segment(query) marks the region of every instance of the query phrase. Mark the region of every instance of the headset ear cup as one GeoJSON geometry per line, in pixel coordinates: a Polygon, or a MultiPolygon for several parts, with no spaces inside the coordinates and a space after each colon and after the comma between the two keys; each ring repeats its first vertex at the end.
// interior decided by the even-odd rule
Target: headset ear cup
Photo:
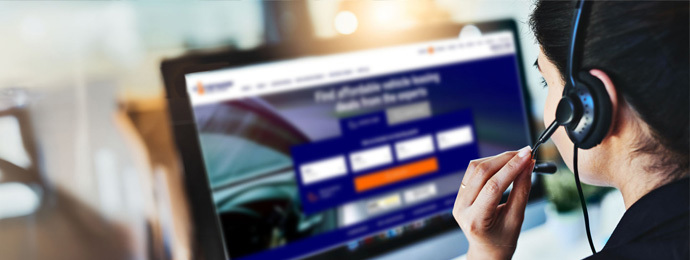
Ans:
{"type": "Polygon", "coordinates": [[[586,87],[591,94],[594,107],[594,121],[589,131],[591,132],[580,142],[579,147],[582,149],[589,149],[601,143],[608,133],[611,126],[612,114],[612,107],[610,98],[603,83],[603,82],[586,71],[581,71],[578,75],[578,87],[586,87]]]}

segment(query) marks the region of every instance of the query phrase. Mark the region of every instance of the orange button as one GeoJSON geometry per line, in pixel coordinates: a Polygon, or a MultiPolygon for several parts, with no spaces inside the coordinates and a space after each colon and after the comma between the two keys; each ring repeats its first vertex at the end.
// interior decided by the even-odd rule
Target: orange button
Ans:
{"type": "Polygon", "coordinates": [[[363,176],[354,179],[355,188],[357,192],[361,192],[412,178],[438,170],[438,165],[437,160],[434,156],[430,158],[426,159],[389,169],[384,170],[363,176]]]}

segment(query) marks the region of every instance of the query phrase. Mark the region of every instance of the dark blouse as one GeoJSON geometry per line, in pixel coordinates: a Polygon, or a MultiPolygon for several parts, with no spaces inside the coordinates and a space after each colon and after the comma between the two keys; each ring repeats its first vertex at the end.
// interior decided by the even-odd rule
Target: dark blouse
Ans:
{"type": "Polygon", "coordinates": [[[682,259],[686,260],[690,259],[690,221],[689,217],[690,205],[690,185],[688,177],[680,180],[667,184],[648,193],[632,205],[624,214],[604,248],[586,259],[682,259]]]}

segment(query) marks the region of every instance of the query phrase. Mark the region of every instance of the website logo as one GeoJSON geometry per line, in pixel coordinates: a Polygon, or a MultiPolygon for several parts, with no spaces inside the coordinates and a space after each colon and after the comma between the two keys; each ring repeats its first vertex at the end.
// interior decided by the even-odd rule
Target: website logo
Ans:
{"type": "Polygon", "coordinates": [[[195,93],[196,91],[198,95],[203,95],[205,93],[205,89],[202,83],[200,82],[202,81],[198,81],[195,89],[195,93]]]}
{"type": "Polygon", "coordinates": [[[211,93],[224,91],[232,87],[234,82],[233,81],[223,82],[218,83],[204,84],[200,81],[197,81],[196,85],[193,89],[193,93],[194,92],[198,95],[203,95],[207,93],[211,93]]]}

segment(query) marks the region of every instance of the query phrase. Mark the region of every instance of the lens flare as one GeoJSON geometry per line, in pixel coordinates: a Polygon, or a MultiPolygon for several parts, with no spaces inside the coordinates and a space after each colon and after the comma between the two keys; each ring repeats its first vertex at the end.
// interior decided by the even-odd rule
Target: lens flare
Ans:
{"type": "Polygon", "coordinates": [[[337,32],[344,35],[353,34],[351,33],[355,32],[358,26],[358,21],[356,15],[349,11],[340,11],[336,16],[334,21],[334,25],[337,32]]]}

